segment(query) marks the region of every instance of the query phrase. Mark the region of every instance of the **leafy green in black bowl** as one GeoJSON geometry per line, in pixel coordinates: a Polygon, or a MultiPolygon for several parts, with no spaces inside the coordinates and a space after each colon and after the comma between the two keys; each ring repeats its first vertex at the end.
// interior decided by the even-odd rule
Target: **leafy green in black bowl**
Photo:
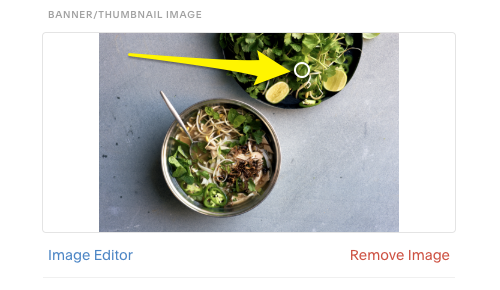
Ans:
{"type": "MultiPolygon", "coordinates": [[[[290,109],[313,107],[325,101],[338,93],[329,91],[324,88],[323,82],[341,70],[347,74],[347,83],[351,80],[360,60],[363,41],[362,33],[221,33],[219,41],[226,59],[251,60],[258,60],[258,51],[275,61],[290,71],[289,73],[259,84],[254,85],[256,76],[235,72],[227,73],[234,77],[241,87],[253,98],[272,106],[281,108],[290,109]],[[290,89],[290,94],[277,104],[271,104],[266,99],[265,94],[272,85],[282,81],[287,83],[290,89]],[[310,66],[310,77],[300,78],[293,73],[296,63],[305,62],[310,66]]],[[[307,66],[299,65],[296,72],[300,75],[307,75],[307,66]]]]}

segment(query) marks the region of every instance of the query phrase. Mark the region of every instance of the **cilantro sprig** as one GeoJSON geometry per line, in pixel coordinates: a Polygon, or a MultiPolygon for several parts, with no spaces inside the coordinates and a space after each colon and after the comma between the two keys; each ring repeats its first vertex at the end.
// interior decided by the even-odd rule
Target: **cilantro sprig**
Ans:
{"type": "Polygon", "coordinates": [[[230,108],[228,115],[228,121],[236,128],[242,127],[243,136],[240,136],[239,143],[241,145],[245,144],[249,138],[253,138],[258,145],[262,142],[262,138],[265,133],[262,129],[262,121],[258,119],[254,119],[250,114],[245,115],[239,114],[235,108],[230,108]]]}
{"type": "Polygon", "coordinates": [[[213,119],[218,120],[220,117],[218,113],[214,111],[211,107],[205,107],[205,112],[209,115],[213,117],[213,119]]]}

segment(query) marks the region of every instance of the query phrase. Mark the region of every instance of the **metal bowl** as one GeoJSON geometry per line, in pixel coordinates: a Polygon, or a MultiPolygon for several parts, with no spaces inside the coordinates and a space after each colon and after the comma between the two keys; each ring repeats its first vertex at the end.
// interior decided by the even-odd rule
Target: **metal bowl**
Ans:
{"type": "Polygon", "coordinates": [[[197,110],[206,106],[222,105],[227,108],[242,108],[256,115],[264,124],[263,130],[265,131],[265,135],[274,153],[270,173],[270,179],[267,184],[263,187],[263,191],[258,195],[242,203],[232,207],[224,208],[207,208],[201,203],[194,200],[185,193],[176,179],[172,177],[172,169],[168,162],[168,158],[171,154],[174,147],[174,142],[172,138],[182,131],[177,121],[174,121],[170,127],[165,137],[161,153],[162,170],[166,181],[173,194],[184,204],[191,209],[199,213],[210,216],[219,217],[229,217],[238,215],[249,211],[258,205],[269,195],[277,180],[280,171],[281,159],[281,154],[280,147],[277,135],[270,123],[260,112],[251,106],[243,102],[230,99],[212,99],[197,103],[183,111],[180,115],[181,119],[185,122],[192,116],[196,116],[197,110]]]}

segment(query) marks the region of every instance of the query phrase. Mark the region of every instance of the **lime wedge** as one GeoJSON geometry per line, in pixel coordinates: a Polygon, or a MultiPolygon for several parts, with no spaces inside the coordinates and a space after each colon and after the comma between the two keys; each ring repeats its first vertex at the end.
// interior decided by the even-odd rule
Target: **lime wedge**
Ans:
{"type": "Polygon", "coordinates": [[[288,84],[285,82],[279,82],[275,84],[266,92],[266,100],[273,104],[276,104],[282,101],[288,94],[290,90],[288,84]]]}
{"type": "Polygon", "coordinates": [[[328,78],[326,82],[323,82],[323,85],[326,90],[334,92],[338,92],[344,88],[347,82],[347,76],[345,72],[341,70],[337,70],[335,75],[328,78]]]}

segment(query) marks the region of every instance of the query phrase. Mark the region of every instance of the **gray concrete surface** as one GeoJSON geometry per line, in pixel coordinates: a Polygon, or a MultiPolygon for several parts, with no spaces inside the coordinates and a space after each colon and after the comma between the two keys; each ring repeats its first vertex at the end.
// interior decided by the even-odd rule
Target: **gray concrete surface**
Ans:
{"type": "Polygon", "coordinates": [[[127,53],[137,53],[205,58],[222,58],[217,34],[100,34],[100,63],[99,184],[100,188],[99,211],[100,231],[108,232],[121,231],[182,231],[307,232],[370,232],[399,231],[399,34],[383,34],[372,40],[365,40],[362,57],[354,77],[344,90],[333,98],[314,108],[299,110],[288,110],[272,108],[250,98],[233,79],[220,70],[149,60],[129,58],[127,53]],[[160,153],[164,137],[174,119],[159,94],[161,89],[169,96],[177,96],[170,101],[180,111],[201,100],[212,98],[232,98],[247,102],[258,109],[270,120],[278,134],[282,148],[282,170],[277,183],[269,197],[256,208],[240,216],[222,219],[203,216],[187,208],[171,193],[162,175],[160,153]]]}

